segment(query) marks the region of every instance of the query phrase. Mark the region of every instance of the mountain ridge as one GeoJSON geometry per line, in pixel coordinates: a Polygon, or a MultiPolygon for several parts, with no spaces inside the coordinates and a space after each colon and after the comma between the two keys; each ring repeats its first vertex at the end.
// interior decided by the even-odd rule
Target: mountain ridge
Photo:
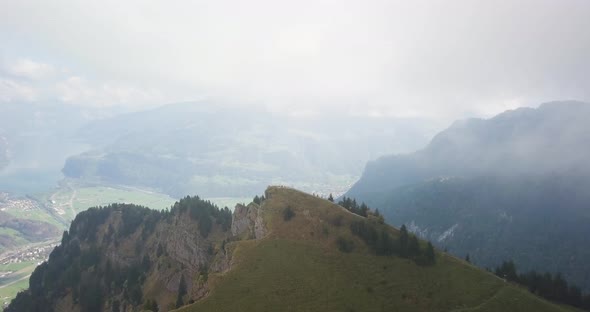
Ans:
{"type": "Polygon", "coordinates": [[[590,289],[590,269],[587,265],[590,255],[586,255],[582,240],[588,233],[584,224],[590,221],[586,207],[590,202],[586,191],[590,183],[590,167],[586,164],[590,153],[590,128],[586,122],[590,117],[590,104],[575,101],[545,103],[536,108],[524,108],[506,112],[486,120],[459,121],[435,136],[427,147],[412,154],[385,157],[368,164],[362,177],[347,194],[378,208],[393,225],[409,224],[425,238],[430,239],[440,248],[445,248],[461,257],[468,253],[480,266],[493,267],[510,258],[523,268],[563,273],[569,281],[580,286],[586,291],[590,289]],[[456,235],[439,242],[436,238],[454,226],[456,235]],[[544,252],[555,248],[561,251],[549,256],[544,252]]]}
{"type": "Polygon", "coordinates": [[[446,129],[435,135],[426,147],[413,153],[385,156],[368,163],[360,179],[348,192],[349,196],[355,197],[366,191],[384,190],[438,176],[467,176],[493,174],[498,175],[531,174],[565,172],[581,172],[590,175],[584,155],[590,155],[590,149],[584,142],[590,141],[590,131],[587,131],[586,121],[590,116],[590,105],[582,102],[551,102],[540,105],[537,109],[525,108],[505,112],[489,119],[469,119],[456,122],[446,129]]]}
{"type": "Polygon", "coordinates": [[[78,137],[93,146],[93,150],[69,157],[63,168],[64,175],[72,178],[118,184],[137,185],[157,189],[177,198],[198,189],[203,197],[235,197],[252,196],[269,184],[288,184],[326,193],[347,188],[361,172],[366,160],[389,151],[411,150],[426,140],[435,126],[422,120],[400,119],[374,119],[366,117],[339,116],[317,122],[313,119],[299,118],[240,107],[212,107],[206,103],[182,103],[168,105],[148,111],[122,115],[113,118],[95,121],[80,130],[78,137]],[[360,130],[352,131],[349,124],[356,124],[360,130]],[[385,141],[388,136],[393,136],[398,139],[385,141]],[[349,145],[357,148],[346,150],[349,145]]]}
{"type": "MultiPolygon", "coordinates": [[[[280,305],[284,311],[325,311],[348,310],[363,311],[395,307],[405,311],[444,310],[472,307],[482,311],[519,310],[524,306],[541,311],[566,311],[570,310],[537,298],[520,288],[504,282],[490,274],[438,251],[434,265],[420,265],[414,260],[393,254],[378,256],[363,233],[354,231],[360,226],[370,233],[374,231],[393,243],[402,235],[400,231],[385,225],[371,215],[367,218],[352,214],[332,202],[292,189],[281,187],[268,187],[261,202],[239,206],[232,215],[230,226],[227,209],[219,209],[195,197],[187,197],[175,204],[171,210],[159,212],[132,205],[114,205],[104,208],[93,208],[78,215],[68,232],[64,233],[62,244],[53,251],[48,262],[37,268],[31,277],[31,289],[17,296],[6,311],[129,311],[150,310],[169,311],[182,306],[181,311],[225,311],[246,310],[273,311],[280,305]]],[[[424,242],[419,242],[418,249],[426,248],[424,242]]]]}

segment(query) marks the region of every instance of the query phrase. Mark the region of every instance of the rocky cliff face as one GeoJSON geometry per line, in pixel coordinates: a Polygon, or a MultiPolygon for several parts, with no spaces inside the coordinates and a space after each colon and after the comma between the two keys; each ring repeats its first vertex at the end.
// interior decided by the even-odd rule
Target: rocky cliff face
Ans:
{"type": "Polygon", "coordinates": [[[30,289],[18,295],[5,311],[139,311],[145,306],[157,306],[160,311],[168,311],[206,296],[209,291],[208,277],[210,273],[224,272],[230,269],[232,258],[230,244],[247,232],[247,239],[264,237],[265,231],[260,207],[255,204],[237,206],[232,216],[228,209],[219,209],[208,202],[188,197],[176,203],[170,211],[156,211],[137,206],[120,204],[101,208],[92,208],[78,215],[72,224],[69,232],[65,232],[61,244],[52,253],[48,261],[37,268],[30,278],[30,289]]]}
{"type": "Polygon", "coordinates": [[[231,227],[232,235],[238,237],[260,239],[266,235],[266,229],[264,223],[262,209],[260,206],[254,203],[251,203],[247,206],[240,204],[236,205],[232,218],[232,225],[231,227]]]}

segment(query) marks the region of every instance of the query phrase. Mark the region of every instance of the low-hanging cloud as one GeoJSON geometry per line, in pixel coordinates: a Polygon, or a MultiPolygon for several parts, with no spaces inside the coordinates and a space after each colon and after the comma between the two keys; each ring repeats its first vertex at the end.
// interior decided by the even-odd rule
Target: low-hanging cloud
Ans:
{"type": "Polygon", "coordinates": [[[582,0],[458,1],[286,1],[256,0],[252,1],[206,0],[202,1],[103,1],[99,2],[41,1],[10,1],[0,5],[0,40],[17,44],[0,49],[5,55],[27,54],[25,47],[34,46],[44,58],[72,66],[74,71],[98,81],[125,81],[143,90],[159,90],[164,102],[206,96],[221,96],[248,103],[261,101],[276,110],[366,112],[373,115],[419,116],[456,118],[468,115],[491,115],[506,109],[558,99],[590,100],[590,2],[582,0]]]}

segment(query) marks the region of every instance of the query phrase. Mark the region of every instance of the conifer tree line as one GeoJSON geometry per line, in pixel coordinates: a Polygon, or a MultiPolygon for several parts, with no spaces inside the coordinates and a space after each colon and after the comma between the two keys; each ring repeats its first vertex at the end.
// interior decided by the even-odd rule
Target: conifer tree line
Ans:
{"type": "MultiPolygon", "coordinates": [[[[384,219],[376,208],[373,212],[364,202],[359,205],[355,199],[348,197],[342,197],[338,204],[353,213],[363,217],[367,217],[371,215],[377,218],[377,223],[369,220],[358,220],[351,223],[350,228],[352,233],[360,238],[378,255],[382,255],[386,256],[395,255],[410,259],[421,265],[433,265],[435,262],[435,253],[433,245],[429,242],[422,248],[418,239],[415,235],[409,233],[405,225],[400,228],[400,233],[398,238],[394,239],[387,229],[380,225],[384,223],[384,219]]],[[[327,200],[333,201],[331,193],[327,200]]],[[[340,242],[339,247],[344,246],[340,242]]]]}
{"type": "Polygon", "coordinates": [[[418,239],[415,235],[409,233],[404,224],[400,229],[400,234],[395,240],[385,227],[379,227],[375,224],[365,220],[359,220],[351,223],[350,228],[352,233],[362,239],[371,249],[376,255],[387,256],[396,255],[401,257],[410,259],[420,265],[432,265],[436,262],[434,247],[429,241],[426,246],[422,247],[418,239]]]}
{"type": "Polygon", "coordinates": [[[370,210],[369,208],[364,202],[359,205],[356,201],[356,199],[354,199],[347,197],[343,197],[338,203],[338,204],[351,212],[364,217],[367,217],[370,210]]]}
{"type": "Polygon", "coordinates": [[[590,311],[590,294],[583,295],[579,287],[572,285],[568,285],[567,281],[558,273],[552,274],[548,272],[540,273],[533,270],[522,274],[518,274],[515,263],[511,261],[504,261],[501,265],[494,269],[494,274],[509,281],[514,282],[527,287],[530,292],[551,301],[562,303],[590,311]]]}
{"type": "Polygon", "coordinates": [[[265,200],[265,196],[263,195],[259,196],[257,195],[253,198],[253,202],[259,205],[265,200]]]}

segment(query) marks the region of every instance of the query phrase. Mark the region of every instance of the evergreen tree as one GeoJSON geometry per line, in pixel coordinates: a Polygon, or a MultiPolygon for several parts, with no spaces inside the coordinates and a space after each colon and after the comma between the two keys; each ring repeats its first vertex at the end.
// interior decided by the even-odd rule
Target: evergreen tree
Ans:
{"type": "Polygon", "coordinates": [[[143,308],[143,309],[148,311],[155,312],[159,312],[159,309],[156,301],[154,300],[149,299],[144,303],[143,308]]]}
{"type": "Polygon", "coordinates": [[[378,209],[376,209],[373,213],[373,214],[377,219],[380,224],[385,224],[384,219],[383,214],[382,216],[378,209]]]}
{"type": "Polygon", "coordinates": [[[351,198],[346,198],[345,196],[344,201],[344,207],[349,210],[351,210],[352,205],[352,201],[351,198]]]}
{"type": "Polygon", "coordinates": [[[429,241],[428,241],[426,250],[425,255],[426,260],[428,264],[434,264],[436,260],[435,259],[435,253],[434,248],[431,242],[429,241]]]}
{"type": "Polygon", "coordinates": [[[377,239],[376,246],[375,248],[378,255],[389,255],[393,254],[394,250],[394,245],[392,240],[390,236],[387,232],[388,231],[381,230],[377,239]]]}
{"type": "Polygon", "coordinates": [[[289,205],[284,211],[283,214],[283,218],[285,221],[289,221],[290,220],[295,216],[295,212],[293,210],[289,205]]]}
{"type": "Polygon", "coordinates": [[[184,305],[183,296],[187,293],[186,284],[183,274],[181,277],[179,284],[177,299],[176,304],[176,308],[178,308],[184,305]]]}
{"type": "Polygon", "coordinates": [[[418,240],[416,236],[415,235],[411,235],[409,236],[408,247],[408,255],[412,257],[418,256],[420,253],[420,248],[418,240]]]}
{"type": "Polygon", "coordinates": [[[368,213],[369,209],[367,205],[363,202],[360,207],[359,215],[360,214],[362,216],[367,217],[368,215],[368,213]]]}
{"type": "Polygon", "coordinates": [[[328,199],[329,201],[334,202],[334,199],[332,193],[330,193],[328,199]]]}
{"type": "Polygon", "coordinates": [[[514,262],[510,261],[504,261],[501,265],[495,269],[495,275],[517,283],[527,287],[530,292],[549,300],[564,303],[590,311],[590,294],[582,295],[580,288],[574,285],[568,285],[567,281],[562,277],[560,273],[552,274],[548,272],[544,273],[539,273],[533,270],[521,275],[516,275],[516,268],[514,262]]]}
{"type": "Polygon", "coordinates": [[[511,259],[510,261],[504,261],[500,267],[496,268],[495,273],[496,275],[506,279],[510,281],[518,281],[518,277],[516,272],[516,268],[514,263],[511,259]]]}
{"type": "Polygon", "coordinates": [[[406,227],[404,223],[400,229],[399,243],[400,251],[402,256],[407,256],[408,242],[409,237],[408,236],[408,232],[406,227]]]}
{"type": "Polygon", "coordinates": [[[465,261],[469,263],[470,263],[470,256],[468,252],[465,257],[465,261]]]}

